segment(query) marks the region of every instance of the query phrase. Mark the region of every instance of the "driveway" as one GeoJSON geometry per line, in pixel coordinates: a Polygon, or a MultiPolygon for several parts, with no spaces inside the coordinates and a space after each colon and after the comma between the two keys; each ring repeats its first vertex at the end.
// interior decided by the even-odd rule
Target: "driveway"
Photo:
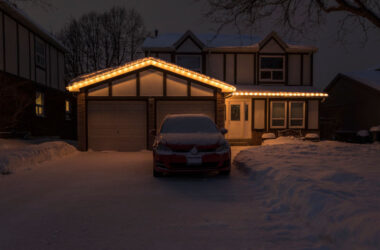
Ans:
{"type": "MultiPolygon", "coordinates": [[[[259,228],[265,218],[256,201],[252,197],[256,195],[253,183],[248,177],[233,168],[230,177],[214,176],[175,176],[157,179],[152,177],[152,159],[150,151],[136,153],[94,152],[78,153],[68,157],[43,164],[31,170],[21,171],[9,176],[0,176],[0,249],[177,249],[256,249],[264,246],[265,238],[271,235],[262,234],[259,228]]],[[[234,156],[241,148],[234,148],[234,156]]]]}

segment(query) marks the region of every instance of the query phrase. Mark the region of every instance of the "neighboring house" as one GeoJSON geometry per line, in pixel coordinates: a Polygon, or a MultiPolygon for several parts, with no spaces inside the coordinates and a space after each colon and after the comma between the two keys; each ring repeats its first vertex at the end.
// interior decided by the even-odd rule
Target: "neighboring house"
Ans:
{"type": "Polygon", "coordinates": [[[136,150],[150,148],[153,140],[150,130],[159,128],[161,121],[167,114],[180,113],[205,113],[213,119],[219,127],[225,127],[229,130],[227,137],[230,141],[243,142],[251,144],[260,144],[262,134],[268,132],[303,135],[308,132],[319,133],[319,103],[328,95],[313,88],[313,54],[318,50],[313,47],[286,44],[273,32],[263,39],[241,36],[218,35],[214,40],[212,35],[196,35],[189,31],[184,34],[159,35],[154,38],[148,38],[142,46],[147,57],[121,66],[84,75],[72,80],[68,88],[72,92],[78,92],[78,133],[80,149],[85,150],[89,148],[97,150],[136,150]]]}
{"type": "Polygon", "coordinates": [[[37,25],[22,11],[7,1],[0,0],[0,84],[2,99],[1,105],[0,120],[0,132],[15,132],[29,133],[36,136],[50,136],[75,137],[76,131],[75,103],[71,93],[66,92],[64,78],[64,55],[66,51],[65,47],[56,39],[42,28],[37,25]]]}
{"type": "Polygon", "coordinates": [[[321,114],[323,125],[322,129],[324,138],[332,138],[338,136],[348,140],[353,139],[357,132],[361,130],[368,130],[372,127],[380,125],[380,66],[373,69],[362,71],[338,74],[324,90],[329,93],[329,97],[321,107],[321,114]]]}

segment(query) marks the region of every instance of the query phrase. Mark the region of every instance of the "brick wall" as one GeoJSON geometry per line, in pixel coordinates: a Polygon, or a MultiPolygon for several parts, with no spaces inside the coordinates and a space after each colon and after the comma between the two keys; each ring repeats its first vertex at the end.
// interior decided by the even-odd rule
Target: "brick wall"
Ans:
{"type": "Polygon", "coordinates": [[[223,93],[222,93],[218,91],[217,93],[216,108],[216,123],[219,128],[224,128],[225,126],[225,99],[223,93]]]}

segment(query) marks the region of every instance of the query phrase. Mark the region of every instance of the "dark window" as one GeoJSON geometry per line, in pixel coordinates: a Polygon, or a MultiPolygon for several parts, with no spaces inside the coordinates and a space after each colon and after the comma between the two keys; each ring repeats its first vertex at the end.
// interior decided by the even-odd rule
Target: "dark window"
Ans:
{"type": "Polygon", "coordinates": [[[284,57],[282,56],[260,56],[260,80],[265,81],[283,81],[284,79],[284,57]]]}
{"type": "Polygon", "coordinates": [[[240,105],[231,105],[231,121],[240,121],[240,105]]]}
{"type": "Polygon", "coordinates": [[[36,42],[35,47],[35,51],[36,65],[40,67],[45,68],[46,64],[46,55],[45,46],[44,42],[41,41],[37,39],[34,41],[36,42]]]}

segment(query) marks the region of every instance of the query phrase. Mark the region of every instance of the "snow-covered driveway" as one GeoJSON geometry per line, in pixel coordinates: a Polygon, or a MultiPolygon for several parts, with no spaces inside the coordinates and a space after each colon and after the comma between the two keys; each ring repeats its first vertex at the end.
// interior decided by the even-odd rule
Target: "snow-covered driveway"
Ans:
{"type": "MultiPolygon", "coordinates": [[[[353,188],[346,192],[334,183],[321,187],[314,180],[310,180],[311,189],[299,184],[313,178],[311,173],[316,173],[316,178],[322,178],[317,166],[326,159],[315,153],[316,147],[298,145],[282,150],[279,144],[268,147],[255,147],[236,156],[242,171],[233,167],[231,177],[215,176],[175,176],[157,179],[152,177],[152,161],[151,152],[128,153],[102,152],[77,153],[67,157],[44,163],[29,171],[19,171],[14,174],[0,177],[0,249],[225,249],[344,249],[350,241],[344,239],[345,235],[352,237],[351,232],[338,231],[342,235],[331,235],[340,223],[357,223],[353,226],[368,231],[358,236],[367,239],[376,239],[377,230],[362,224],[363,218],[354,217],[356,213],[368,220],[373,218],[375,226],[380,213],[371,214],[367,211],[377,211],[379,198],[375,195],[380,187],[379,169],[366,168],[374,183],[367,183],[363,176],[359,184],[354,175],[336,175],[332,181],[352,184],[365,194],[363,199],[352,199],[353,188]],[[334,217],[335,221],[321,220],[336,210],[341,211],[342,207],[336,207],[335,201],[341,202],[348,212],[340,218],[334,217]],[[332,210],[321,214],[325,207],[313,207],[313,199],[317,204],[328,205],[333,202],[332,210]],[[369,201],[371,197],[373,202],[361,206],[357,204],[351,210],[349,202],[369,201]],[[304,164],[298,165],[290,159],[292,155],[299,158],[304,164]],[[318,220],[329,230],[321,233],[318,220]],[[306,192],[315,191],[312,197],[302,193],[302,187],[306,192]],[[329,189],[337,190],[330,199],[329,189]],[[316,208],[309,215],[309,207],[316,208]],[[347,220],[351,215],[356,220],[347,220]],[[314,172],[307,172],[309,166],[314,172]],[[317,201],[324,198],[324,204],[317,201]],[[287,171],[282,172],[280,166],[287,171]],[[366,190],[370,187],[376,190],[366,190]]],[[[330,153],[331,159],[340,160],[351,155],[348,161],[360,166],[360,155],[341,146],[342,157],[333,157],[335,152],[330,153]]],[[[354,245],[353,249],[376,249],[378,241],[374,240],[365,245],[354,245]]],[[[362,160],[366,164],[377,162],[375,147],[365,157],[371,156],[372,160],[362,160]]],[[[233,155],[244,148],[233,148],[233,155]]],[[[347,224],[349,231],[354,227],[347,224]]],[[[322,166],[329,166],[328,161],[322,166]]]]}

